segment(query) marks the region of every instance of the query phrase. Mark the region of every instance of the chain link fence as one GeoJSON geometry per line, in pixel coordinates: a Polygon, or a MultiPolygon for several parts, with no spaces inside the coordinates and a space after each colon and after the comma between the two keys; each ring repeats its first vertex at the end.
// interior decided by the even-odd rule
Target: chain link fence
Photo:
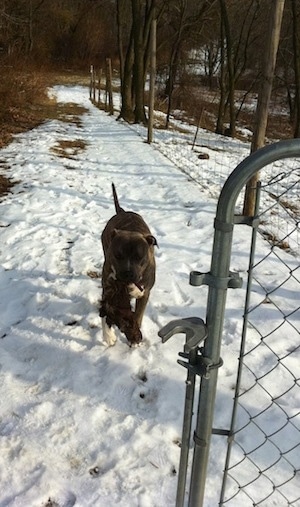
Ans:
{"type": "MultiPolygon", "coordinates": [[[[184,350],[178,362],[187,369],[186,392],[176,507],[185,506],[189,448],[193,412],[197,414],[193,437],[194,443],[188,498],[188,507],[202,506],[206,499],[205,494],[210,447],[212,436],[227,437],[227,448],[218,506],[243,507],[300,506],[300,297],[300,239],[299,232],[300,204],[300,139],[279,142],[261,149],[244,159],[227,178],[220,193],[214,224],[214,240],[209,273],[194,271],[190,272],[190,284],[196,287],[208,285],[206,321],[196,317],[171,321],[158,332],[164,343],[177,332],[186,334],[184,350]],[[219,428],[213,427],[217,387],[218,369],[224,364],[221,356],[227,293],[228,289],[240,289],[243,283],[237,272],[230,271],[233,235],[237,226],[250,226],[251,242],[237,375],[234,384],[234,402],[222,415],[219,428]],[[242,216],[243,192],[246,184],[259,170],[261,179],[257,193],[255,217],[242,216]],[[196,376],[200,377],[197,412],[194,409],[196,376]],[[263,244],[257,241],[259,233],[270,246],[263,244]]],[[[213,469],[214,476],[221,471],[213,469]]],[[[219,443],[217,453],[222,452],[219,443]]]]}
{"type": "Polygon", "coordinates": [[[254,229],[248,276],[248,283],[237,380],[223,483],[219,505],[238,506],[300,506],[300,294],[300,166],[299,161],[285,160],[264,168],[261,173],[260,201],[257,214],[258,220],[254,229]],[[257,253],[255,247],[257,230],[270,245],[264,255],[257,253]]]}

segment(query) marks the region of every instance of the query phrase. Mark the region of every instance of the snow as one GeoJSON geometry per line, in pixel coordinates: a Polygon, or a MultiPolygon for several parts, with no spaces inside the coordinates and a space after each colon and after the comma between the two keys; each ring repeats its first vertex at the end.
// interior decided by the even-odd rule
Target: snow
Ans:
{"type": "MultiPolygon", "coordinates": [[[[156,130],[154,145],[144,143],[145,133],[142,127],[126,125],[94,107],[90,102],[87,88],[58,86],[52,91],[60,102],[78,103],[87,109],[80,122],[53,120],[15,138],[14,142],[2,150],[0,156],[8,168],[5,173],[17,182],[12,192],[0,201],[0,321],[1,325],[0,394],[0,507],[107,506],[169,507],[175,503],[185,387],[186,370],[177,364],[178,352],[183,350],[184,337],[179,335],[162,344],[157,331],[171,320],[191,316],[205,317],[207,292],[205,287],[197,289],[189,285],[189,272],[195,269],[205,272],[209,270],[213,236],[213,223],[219,191],[227,176],[249,152],[249,145],[201,131],[201,149],[210,155],[205,171],[199,173],[197,153],[188,144],[188,134],[177,135],[156,130]],[[144,340],[140,347],[131,349],[120,332],[115,347],[107,347],[103,342],[98,312],[101,295],[101,272],[103,257],[100,237],[106,222],[114,213],[111,189],[112,180],[116,186],[121,206],[142,214],[157,240],[157,277],[143,323],[144,340]],[[81,149],[58,152],[64,141],[83,141],[81,149]]],[[[228,427],[239,352],[245,292],[244,287],[229,293],[222,354],[224,365],[220,370],[215,422],[218,427],[228,427]]],[[[217,506],[226,445],[222,437],[213,437],[205,506],[217,506]]],[[[251,238],[249,229],[238,226],[233,245],[232,266],[246,279],[251,238]]],[[[269,259],[270,285],[279,276],[278,259],[269,259]]],[[[258,237],[257,255],[266,255],[268,244],[258,237]]],[[[289,288],[292,294],[298,291],[297,279],[291,278],[289,288]]],[[[249,405],[262,399],[261,394],[253,391],[249,405]]],[[[299,432],[284,435],[294,446],[299,432]]],[[[267,320],[258,306],[255,321],[267,320]]],[[[254,291],[258,301],[263,297],[258,282],[254,291]]],[[[254,328],[250,334],[252,346],[258,338],[254,328]]],[[[297,296],[290,296],[290,303],[297,309],[297,296]]],[[[250,433],[244,445],[248,445],[256,436],[250,433]]],[[[297,338],[295,315],[295,330],[291,339],[296,345],[297,338]]],[[[299,409],[299,392],[292,400],[299,409]]],[[[261,355],[262,367],[271,358],[261,355]]],[[[252,382],[250,370],[244,381],[252,382]]],[[[282,505],[281,497],[271,505],[282,505]]],[[[243,472],[248,477],[251,471],[249,466],[243,472]]],[[[278,355],[281,342],[278,335],[278,355]]],[[[260,276],[267,274],[263,267],[260,276]]]]}

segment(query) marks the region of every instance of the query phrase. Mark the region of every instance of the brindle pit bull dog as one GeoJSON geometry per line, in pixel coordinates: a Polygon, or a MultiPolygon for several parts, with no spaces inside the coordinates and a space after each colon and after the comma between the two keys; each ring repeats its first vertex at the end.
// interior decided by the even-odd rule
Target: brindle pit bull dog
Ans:
{"type": "Polygon", "coordinates": [[[142,335],[140,329],[144,313],[149,297],[150,291],[155,281],[155,268],[154,247],[158,243],[151,233],[146,223],[139,214],[124,210],[120,207],[114,183],[112,188],[116,214],[108,222],[104,229],[101,237],[104,254],[104,263],[102,273],[102,299],[100,309],[100,314],[102,321],[103,336],[108,345],[115,345],[116,337],[113,326],[117,326],[126,336],[130,346],[138,344],[142,341],[142,335]],[[131,301],[134,297],[136,300],[134,312],[131,306],[131,301]]]}

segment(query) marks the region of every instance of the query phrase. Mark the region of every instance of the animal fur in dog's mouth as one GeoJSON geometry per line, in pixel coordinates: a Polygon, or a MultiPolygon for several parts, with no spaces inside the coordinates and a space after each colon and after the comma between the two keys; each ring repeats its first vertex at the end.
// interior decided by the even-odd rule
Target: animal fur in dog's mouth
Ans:
{"type": "Polygon", "coordinates": [[[143,297],[145,291],[144,286],[139,283],[136,283],[134,282],[127,285],[127,289],[130,297],[132,297],[138,299],[142,297],[143,297]]]}
{"type": "Polygon", "coordinates": [[[133,285],[135,285],[142,293],[144,290],[144,288],[142,284],[138,283],[133,283],[133,285]]]}

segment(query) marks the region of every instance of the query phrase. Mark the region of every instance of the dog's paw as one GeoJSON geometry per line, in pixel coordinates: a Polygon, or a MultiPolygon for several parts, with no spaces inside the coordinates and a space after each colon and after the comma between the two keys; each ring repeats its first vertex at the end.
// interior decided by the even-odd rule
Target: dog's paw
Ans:
{"type": "Polygon", "coordinates": [[[106,319],[104,316],[102,319],[102,324],[103,340],[108,344],[106,345],[111,346],[115,345],[117,339],[114,328],[107,325],[106,319]]]}
{"type": "Polygon", "coordinates": [[[133,349],[136,348],[141,347],[142,343],[142,342],[137,343],[133,342],[129,342],[129,347],[133,349]]]}

